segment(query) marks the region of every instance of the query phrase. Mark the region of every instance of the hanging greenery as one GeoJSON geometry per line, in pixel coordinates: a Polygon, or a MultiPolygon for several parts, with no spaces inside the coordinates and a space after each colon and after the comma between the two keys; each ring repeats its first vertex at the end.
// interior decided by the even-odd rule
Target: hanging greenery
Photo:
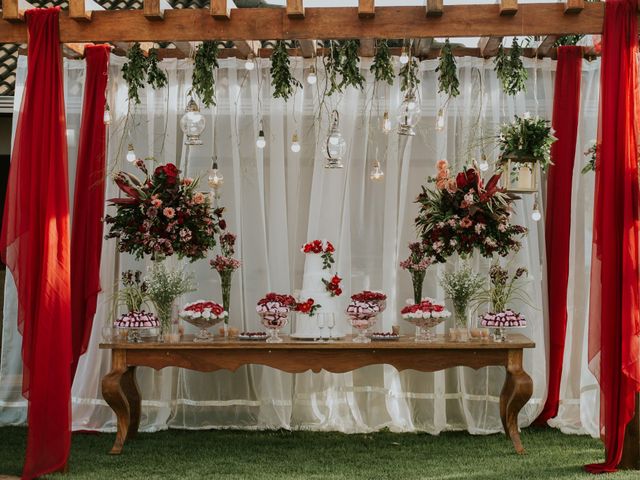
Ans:
{"type": "Polygon", "coordinates": [[[522,91],[526,91],[526,82],[528,75],[522,61],[522,50],[516,38],[514,38],[510,54],[508,57],[501,44],[494,62],[494,69],[505,93],[512,96],[522,91]]]}
{"type": "Polygon", "coordinates": [[[328,50],[328,54],[324,57],[324,64],[327,75],[328,83],[327,95],[331,95],[336,92],[343,93],[346,87],[352,86],[361,90],[364,88],[365,79],[360,72],[359,64],[360,60],[358,54],[359,40],[346,40],[344,41],[330,41],[330,46],[328,50]],[[340,81],[337,80],[339,75],[340,81]]]}
{"type": "Polygon", "coordinates": [[[522,117],[516,115],[512,123],[503,125],[500,129],[500,134],[498,140],[498,144],[501,154],[501,158],[510,156],[524,158],[534,158],[545,172],[551,163],[551,146],[557,139],[554,135],[554,131],[551,126],[550,121],[537,117],[532,117],[529,113],[525,113],[522,117]]]}
{"type": "Polygon", "coordinates": [[[302,87],[301,82],[294,77],[290,69],[290,63],[286,43],[282,40],[278,40],[273,50],[271,58],[272,63],[271,68],[272,85],[274,88],[273,98],[282,98],[286,100],[292,95],[296,87],[302,87]]]}
{"type": "Polygon", "coordinates": [[[155,89],[159,89],[165,87],[168,83],[167,75],[163,70],[159,68],[158,62],[158,58],[156,49],[152,49],[149,53],[148,59],[148,68],[147,73],[148,83],[155,89]]]}
{"type": "Polygon", "coordinates": [[[457,70],[456,63],[449,40],[447,38],[442,48],[438,67],[435,69],[438,74],[438,92],[444,92],[450,97],[456,97],[460,94],[459,89],[459,80],[457,76],[457,70]]]}
{"type": "Polygon", "coordinates": [[[140,100],[138,90],[144,88],[148,65],[147,59],[138,42],[137,42],[127,51],[127,61],[122,67],[123,78],[128,86],[128,99],[136,104],[141,104],[140,100]]]}
{"type": "Polygon", "coordinates": [[[385,82],[392,86],[395,75],[391,59],[391,54],[386,40],[377,40],[375,55],[370,70],[374,75],[375,80],[381,82],[385,82]]]}
{"type": "Polygon", "coordinates": [[[219,67],[218,58],[218,41],[205,41],[198,46],[195,52],[194,65],[192,76],[192,87],[189,94],[193,93],[197,95],[205,107],[210,107],[216,104],[215,97],[215,80],[214,71],[219,67]]]}
{"type": "Polygon", "coordinates": [[[328,54],[323,59],[325,70],[327,77],[328,89],[326,93],[329,96],[336,92],[340,93],[342,92],[340,84],[338,81],[338,73],[340,69],[341,57],[341,53],[338,42],[329,41],[328,54]]]}
{"type": "Polygon", "coordinates": [[[400,87],[402,92],[410,92],[414,90],[420,82],[418,75],[419,67],[418,61],[413,57],[411,57],[410,61],[404,65],[400,70],[398,74],[401,80],[401,85],[400,87]]]}

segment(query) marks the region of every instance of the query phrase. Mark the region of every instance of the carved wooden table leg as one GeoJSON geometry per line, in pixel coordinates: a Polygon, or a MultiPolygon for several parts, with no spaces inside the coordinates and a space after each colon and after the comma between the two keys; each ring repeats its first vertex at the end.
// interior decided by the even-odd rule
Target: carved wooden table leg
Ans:
{"type": "Polygon", "coordinates": [[[137,434],[140,421],[141,409],[141,397],[135,375],[135,367],[129,366],[121,378],[121,387],[127,399],[129,406],[129,411],[130,419],[126,437],[127,440],[134,437],[137,434]]]}
{"type": "MultiPolygon", "coordinates": [[[[126,365],[126,351],[113,349],[112,354],[112,370],[102,379],[102,396],[115,413],[117,418],[117,429],[116,438],[110,454],[120,454],[129,432],[132,421],[131,408],[128,397],[131,392],[131,385],[135,386],[135,378],[131,379],[135,371],[133,368],[129,370],[126,365]]],[[[137,405],[139,419],[139,402],[137,405]]]]}
{"type": "Polygon", "coordinates": [[[518,415],[523,406],[528,402],[533,392],[533,384],[531,379],[527,373],[522,369],[522,350],[509,350],[508,355],[507,373],[500,399],[500,411],[502,423],[506,434],[512,441],[515,449],[518,454],[524,454],[525,450],[521,442],[518,427],[518,415]]]}

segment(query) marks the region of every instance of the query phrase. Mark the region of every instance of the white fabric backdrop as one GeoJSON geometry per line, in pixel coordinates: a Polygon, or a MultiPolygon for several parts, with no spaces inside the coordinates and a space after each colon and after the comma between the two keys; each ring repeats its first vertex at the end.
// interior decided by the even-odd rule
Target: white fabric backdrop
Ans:
{"type": "MultiPolygon", "coordinates": [[[[396,322],[406,334],[413,328],[396,318],[405,298],[411,297],[410,277],[397,266],[407,253],[406,244],[415,238],[413,220],[418,210],[413,201],[426,177],[435,173],[436,160],[446,158],[459,168],[468,160],[479,158],[478,137],[492,137],[500,124],[527,110],[551,119],[555,61],[525,61],[530,74],[527,93],[513,98],[502,95],[491,61],[474,58],[458,58],[461,95],[449,103],[446,129],[435,131],[435,115],[446,99],[437,93],[436,61],[422,61],[420,92],[423,116],[403,155],[396,132],[386,135],[379,130],[383,111],[388,109],[393,119],[402,99],[398,87],[374,89],[367,61],[362,66],[368,80],[364,94],[351,89],[341,98],[320,99],[318,87],[306,86],[287,102],[272,100],[267,60],[260,60],[259,68],[247,73],[241,60],[223,59],[217,77],[218,107],[206,112],[207,120],[203,147],[184,148],[178,124],[190,85],[191,67],[189,61],[163,60],[170,86],[160,91],[144,90],[141,105],[127,118],[126,87],[119,72],[123,59],[112,58],[109,99],[113,116],[108,155],[111,168],[127,168],[124,158],[127,143],[132,142],[139,156],[154,156],[161,162],[175,161],[191,176],[206,174],[215,153],[225,177],[221,203],[226,206],[230,230],[239,233],[238,251],[244,265],[234,279],[230,324],[245,330],[261,329],[253,308],[257,299],[267,291],[293,291],[301,287],[304,259],[298,247],[308,239],[329,238],[337,247],[337,271],[345,278],[345,293],[367,288],[382,289],[389,294],[388,308],[378,326],[386,331],[396,322]],[[325,170],[319,146],[327,132],[327,111],[335,107],[340,111],[342,132],[348,143],[347,165],[343,171],[325,170]],[[383,183],[372,183],[367,176],[377,151],[386,175],[383,183]],[[255,147],[261,113],[268,143],[263,151],[255,147]],[[294,131],[301,137],[302,151],[294,155],[288,146],[294,131]],[[320,111],[321,124],[314,121],[320,111]],[[483,129],[475,129],[479,118],[483,129]]],[[[473,370],[461,367],[431,374],[412,371],[399,372],[388,366],[372,366],[346,374],[285,374],[267,367],[251,366],[231,372],[202,373],[176,369],[137,371],[143,397],[142,430],[151,431],[166,428],[300,428],[362,432],[388,427],[395,431],[426,431],[434,434],[447,429],[466,429],[478,435],[500,431],[499,396],[505,373],[496,367],[473,370]]],[[[569,306],[570,318],[560,416],[554,423],[567,431],[597,435],[596,385],[586,368],[586,324],[593,175],[574,175],[575,215],[573,219],[569,306]]],[[[110,297],[121,270],[146,266],[116,252],[114,241],[104,241],[102,271],[102,288],[89,351],[82,357],[72,392],[74,429],[115,430],[114,416],[100,396],[100,379],[109,369],[109,352],[97,350],[101,328],[110,318],[110,297]]],[[[533,199],[530,195],[517,204],[517,221],[530,227],[522,249],[509,263],[528,267],[531,279],[529,291],[537,310],[521,306],[530,323],[525,332],[539,346],[525,355],[525,367],[534,380],[534,394],[518,420],[526,427],[540,412],[546,393],[547,371],[545,358],[548,341],[544,287],[544,249],[543,224],[530,221],[533,199]]],[[[24,424],[27,404],[21,396],[20,336],[17,332],[15,288],[9,274],[5,288],[2,359],[0,365],[0,424],[24,424]]],[[[585,63],[583,70],[583,102],[576,170],[584,164],[581,145],[596,137],[599,62],[585,63]]],[[[65,91],[69,137],[78,136],[85,63],[65,60],[65,91]]],[[[220,297],[218,277],[203,260],[186,266],[195,272],[200,290],[183,298],[220,297]]],[[[429,268],[424,295],[444,296],[436,278],[439,271],[452,265],[429,268]]],[[[15,113],[18,110],[26,73],[26,60],[19,58],[15,113]]],[[[76,153],[70,141],[70,181],[73,186],[76,153]]],[[[303,78],[303,59],[292,61],[297,78],[303,78]]],[[[475,258],[476,266],[486,272],[488,261],[475,258]]],[[[117,193],[109,181],[107,199],[117,193]]],[[[486,152],[492,160],[497,154],[490,145],[486,152]]]]}

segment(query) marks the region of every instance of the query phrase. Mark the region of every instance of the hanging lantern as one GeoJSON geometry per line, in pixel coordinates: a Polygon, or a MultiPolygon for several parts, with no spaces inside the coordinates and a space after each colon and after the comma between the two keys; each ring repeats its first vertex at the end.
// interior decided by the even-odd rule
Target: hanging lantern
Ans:
{"type": "Polygon", "coordinates": [[[437,131],[441,131],[444,129],[445,125],[445,120],[444,109],[440,108],[438,111],[436,119],[436,127],[435,127],[437,131]]]}
{"type": "Polygon", "coordinates": [[[208,181],[209,186],[215,191],[222,186],[224,182],[224,178],[221,172],[219,171],[218,166],[216,161],[214,161],[211,171],[209,172],[208,181]]]}
{"type": "Polygon", "coordinates": [[[326,153],[327,157],[325,165],[325,168],[343,168],[342,159],[346,151],[346,143],[339,129],[339,115],[337,111],[333,110],[331,115],[332,121],[326,141],[326,153]]]}
{"type": "Polygon", "coordinates": [[[500,162],[502,171],[501,182],[504,189],[509,192],[516,193],[533,193],[537,192],[538,159],[531,157],[526,157],[514,155],[503,155],[500,162]]]}
{"type": "Polygon", "coordinates": [[[105,108],[103,116],[103,121],[105,125],[110,125],[111,121],[111,117],[109,104],[107,103],[105,103],[105,108]]]}
{"type": "Polygon", "coordinates": [[[407,93],[400,107],[400,112],[398,116],[399,127],[398,128],[398,134],[402,135],[413,136],[415,135],[414,126],[418,123],[420,115],[420,107],[414,93],[412,91],[407,93]]]}
{"type": "Polygon", "coordinates": [[[399,58],[400,63],[403,65],[407,64],[409,61],[409,56],[407,50],[407,49],[404,45],[402,48],[401,54],[399,58]]]}
{"type": "Polygon", "coordinates": [[[384,180],[384,173],[378,160],[377,159],[374,163],[373,167],[370,174],[370,179],[375,182],[384,180]]]}
{"type": "Polygon", "coordinates": [[[481,160],[478,166],[480,171],[485,172],[489,169],[489,163],[488,163],[486,155],[483,153],[481,156],[481,160]]]}
{"type": "Polygon", "coordinates": [[[245,70],[250,71],[254,70],[255,66],[255,57],[253,53],[249,53],[245,62],[245,70]]]}
{"type": "Polygon", "coordinates": [[[198,105],[192,98],[190,98],[185,109],[185,113],[182,117],[180,123],[181,128],[186,138],[184,144],[187,145],[202,145],[202,141],[200,138],[200,134],[204,131],[205,125],[205,118],[200,112],[198,105]]]}

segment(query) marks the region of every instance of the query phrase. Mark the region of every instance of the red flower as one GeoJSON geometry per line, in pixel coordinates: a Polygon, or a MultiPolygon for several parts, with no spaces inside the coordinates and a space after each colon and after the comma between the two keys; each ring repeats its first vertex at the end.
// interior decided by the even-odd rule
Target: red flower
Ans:
{"type": "Polygon", "coordinates": [[[339,288],[335,289],[335,292],[334,292],[336,296],[340,296],[342,294],[342,290],[339,288]]]}
{"type": "Polygon", "coordinates": [[[334,275],[331,281],[332,284],[338,286],[341,280],[341,279],[338,275],[334,275]]]}
{"type": "Polygon", "coordinates": [[[478,186],[479,177],[475,169],[471,168],[463,172],[458,173],[456,180],[456,184],[459,189],[463,189],[469,186],[478,186]]]}
{"type": "Polygon", "coordinates": [[[223,219],[222,218],[219,222],[219,226],[221,230],[225,230],[226,228],[226,221],[223,219]]]}
{"type": "Polygon", "coordinates": [[[327,242],[327,245],[325,249],[325,252],[329,253],[333,253],[335,250],[334,246],[329,242],[327,242]]]}

